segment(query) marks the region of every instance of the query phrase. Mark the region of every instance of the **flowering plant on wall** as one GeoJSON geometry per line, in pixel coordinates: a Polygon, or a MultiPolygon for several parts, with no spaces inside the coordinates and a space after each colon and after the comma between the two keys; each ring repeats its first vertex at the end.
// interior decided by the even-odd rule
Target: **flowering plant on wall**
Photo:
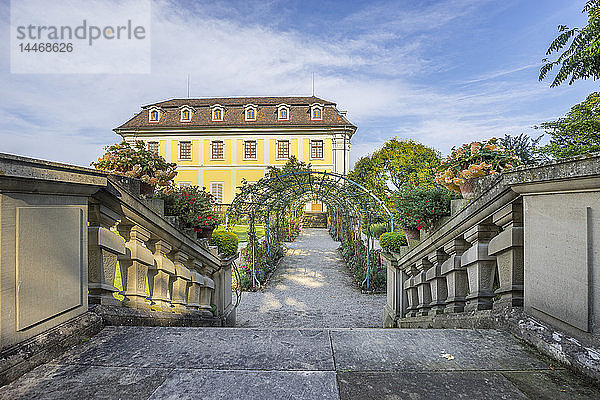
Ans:
{"type": "Polygon", "coordinates": [[[473,194],[472,181],[476,178],[500,173],[502,170],[511,168],[521,163],[519,158],[514,155],[513,153],[497,143],[498,139],[494,138],[487,141],[475,142],[464,144],[458,148],[453,148],[451,155],[441,162],[439,171],[436,174],[436,182],[457,193],[462,193],[464,198],[470,198],[473,194]]]}
{"type": "Polygon", "coordinates": [[[169,193],[161,193],[156,196],[165,200],[165,215],[176,216],[180,217],[186,226],[193,228],[196,232],[200,232],[204,229],[208,229],[212,230],[218,226],[219,222],[218,218],[212,209],[216,204],[214,197],[203,188],[196,186],[189,186],[185,187],[175,188],[169,193]]]}
{"type": "Polygon", "coordinates": [[[97,161],[90,164],[97,169],[112,173],[140,179],[141,181],[154,187],[157,186],[163,188],[171,187],[173,179],[177,174],[176,169],[177,165],[174,163],[168,163],[159,155],[147,149],[144,141],[137,141],[133,144],[123,141],[122,143],[104,147],[106,151],[97,161]]]}

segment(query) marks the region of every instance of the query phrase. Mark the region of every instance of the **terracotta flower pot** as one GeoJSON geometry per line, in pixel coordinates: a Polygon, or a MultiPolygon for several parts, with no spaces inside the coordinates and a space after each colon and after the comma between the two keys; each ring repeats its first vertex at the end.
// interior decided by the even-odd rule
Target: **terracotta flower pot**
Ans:
{"type": "Polygon", "coordinates": [[[151,185],[145,182],[141,182],[140,180],[140,195],[152,195],[154,192],[154,186],[151,185]]]}
{"type": "Polygon", "coordinates": [[[473,183],[473,179],[467,179],[463,184],[459,185],[459,188],[461,192],[461,194],[464,199],[471,199],[475,196],[473,183]]]}
{"type": "Polygon", "coordinates": [[[214,230],[214,227],[204,227],[200,228],[197,228],[197,230],[195,229],[197,234],[197,238],[200,239],[210,239],[214,230]]]}
{"type": "Polygon", "coordinates": [[[402,228],[406,237],[407,241],[412,240],[419,240],[420,238],[420,232],[418,229],[414,228],[402,228]]]}

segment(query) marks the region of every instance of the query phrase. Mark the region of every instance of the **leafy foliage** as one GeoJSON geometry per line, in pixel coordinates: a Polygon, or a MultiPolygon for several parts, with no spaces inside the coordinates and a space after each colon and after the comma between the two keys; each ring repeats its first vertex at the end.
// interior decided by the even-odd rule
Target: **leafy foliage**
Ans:
{"type": "Polygon", "coordinates": [[[541,124],[539,128],[544,129],[551,137],[549,144],[541,148],[541,153],[547,155],[557,158],[562,158],[587,153],[600,151],[600,92],[593,92],[584,101],[572,107],[565,117],[562,117],[554,121],[541,124]]]}
{"type": "Polygon", "coordinates": [[[588,0],[582,12],[588,13],[588,24],[582,28],[570,28],[565,25],[558,25],[558,35],[547,50],[546,55],[559,52],[565,48],[555,61],[550,61],[547,57],[542,60],[545,64],[541,67],[539,81],[543,80],[556,65],[560,67],[550,87],[555,87],[566,81],[570,85],[577,79],[600,78],[600,0],[588,0]]]}
{"type": "Polygon", "coordinates": [[[451,155],[446,158],[440,165],[440,169],[435,178],[436,182],[453,191],[460,193],[459,186],[463,184],[467,180],[488,175],[493,175],[497,174],[503,170],[511,168],[516,165],[520,164],[519,158],[514,155],[513,152],[498,144],[498,139],[493,138],[487,141],[464,144],[458,148],[453,147],[451,155]]]}
{"type": "Polygon", "coordinates": [[[383,147],[370,156],[361,158],[356,164],[354,170],[349,174],[349,178],[361,184],[383,199],[390,195],[396,189],[408,182],[430,182],[434,180],[435,172],[440,162],[440,156],[437,151],[413,140],[399,139],[395,137],[385,143],[383,147]]]}
{"type": "Polygon", "coordinates": [[[219,221],[212,209],[216,203],[214,197],[203,188],[202,189],[197,186],[190,186],[186,187],[175,188],[168,193],[160,193],[155,196],[165,200],[165,215],[179,216],[187,226],[197,229],[201,229],[205,227],[217,228],[219,221]]]}
{"type": "Polygon", "coordinates": [[[378,239],[383,233],[387,231],[388,227],[386,223],[375,223],[370,225],[370,232],[374,237],[378,239]]]}
{"type": "Polygon", "coordinates": [[[510,151],[518,157],[524,165],[534,165],[547,160],[547,158],[544,154],[540,153],[540,148],[539,143],[543,135],[541,135],[534,139],[524,133],[522,133],[517,136],[512,136],[507,134],[502,138],[498,138],[498,144],[510,151]]]}
{"type": "Polygon", "coordinates": [[[397,231],[395,232],[386,232],[381,235],[379,239],[379,243],[382,249],[388,252],[400,252],[401,248],[408,245],[407,240],[405,236],[402,232],[397,231]]]}
{"type": "Polygon", "coordinates": [[[439,185],[427,184],[417,184],[407,183],[400,188],[393,198],[395,218],[403,228],[412,228],[420,230],[425,228],[429,228],[438,220],[442,217],[450,214],[450,200],[456,196],[449,190],[439,185]]]}
{"type": "Polygon", "coordinates": [[[124,140],[122,143],[105,147],[106,153],[96,161],[90,164],[97,169],[120,175],[136,178],[153,186],[167,187],[171,187],[173,178],[177,175],[176,169],[177,165],[174,163],[168,163],[159,155],[147,149],[144,141],[137,141],[132,145],[124,140]]]}
{"type": "Polygon", "coordinates": [[[238,236],[231,232],[223,231],[213,232],[210,241],[210,245],[216,245],[220,254],[226,257],[232,256],[237,253],[238,245],[238,236]]]}

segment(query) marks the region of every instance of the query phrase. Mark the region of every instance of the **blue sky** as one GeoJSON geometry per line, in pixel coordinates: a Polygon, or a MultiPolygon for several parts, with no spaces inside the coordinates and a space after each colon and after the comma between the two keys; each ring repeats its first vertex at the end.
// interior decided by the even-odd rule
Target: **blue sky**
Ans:
{"type": "Polygon", "coordinates": [[[130,118],[142,105],[169,98],[186,96],[186,75],[191,74],[191,96],[310,95],[312,76],[315,72],[316,95],[335,102],[359,128],[352,142],[351,161],[371,152],[393,136],[413,138],[446,153],[454,146],[473,140],[523,132],[539,135],[531,126],[559,117],[597,88],[598,82],[585,81],[550,89],[550,80],[538,83],[539,66],[559,24],[583,26],[586,17],[581,12],[586,0],[502,0],[390,1],[178,1],[156,0],[152,6],[152,74],[11,74],[9,56],[10,4],[5,0],[0,6],[0,27],[5,39],[0,44],[5,56],[0,59],[0,151],[88,166],[101,152],[103,147],[119,140],[111,130],[130,118]]]}

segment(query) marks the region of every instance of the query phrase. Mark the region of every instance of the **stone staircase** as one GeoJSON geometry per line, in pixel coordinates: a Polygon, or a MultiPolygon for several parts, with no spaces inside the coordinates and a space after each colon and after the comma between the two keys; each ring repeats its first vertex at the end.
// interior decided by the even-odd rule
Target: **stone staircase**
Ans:
{"type": "Polygon", "coordinates": [[[303,227],[314,228],[327,228],[327,213],[325,212],[309,211],[305,211],[302,222],[303,227]]]}

